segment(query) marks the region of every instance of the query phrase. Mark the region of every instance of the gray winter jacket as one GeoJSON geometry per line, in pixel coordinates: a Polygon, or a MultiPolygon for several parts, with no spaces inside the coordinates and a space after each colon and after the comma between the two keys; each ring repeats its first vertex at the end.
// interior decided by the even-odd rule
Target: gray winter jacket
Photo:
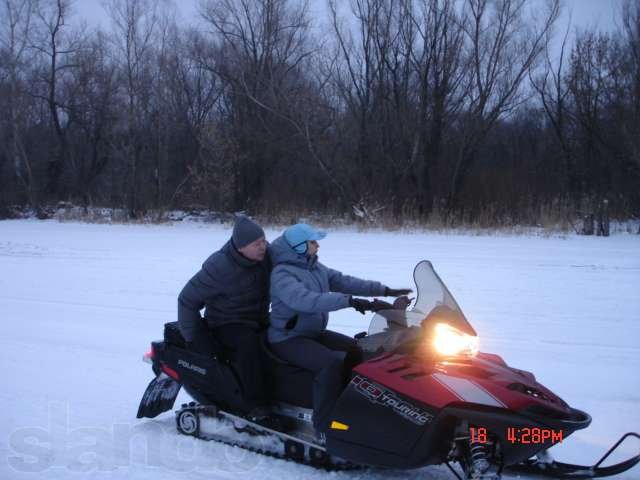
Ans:
{"type": "Polygon", "coordinates": [[[229,240],[220,250],[212,254],[204,263],[201,270],[185,285],[178,298],[178,320],[180,330],[186,341],[192,341],[197,331],[203,328],[205,324],[200,316],[200,310],[205,307],[204,319],[209,328],[231,323],[247,323],[259,326],[266,326],[268,319],[270,262],[268,254],[262,262],[254,262],[242,256],[229,240]]]}
{"type": "Polygon", "coordinates": [[[342,274],[338,271],[329,268],[317,261],[317,256],[311,257],[295,252],[281,235],[272,243],[270,252],[273,265],[270,290],[271,302],[270,325],[268,331],[268,342],[275,343],[299,336],[316,337],[326,328],[328,320],[328,312],[348,307],[350,294],[366,296],[383,296],[386,287],[379,282],[364,280],[342,274]]]}

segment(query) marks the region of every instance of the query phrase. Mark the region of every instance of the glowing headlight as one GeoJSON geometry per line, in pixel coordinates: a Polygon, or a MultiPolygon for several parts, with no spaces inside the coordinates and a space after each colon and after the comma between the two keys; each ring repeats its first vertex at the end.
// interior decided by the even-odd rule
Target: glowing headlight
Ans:
{"type": "Polygon", "coordinates": [[[475,356],[478,351],[478,337],[467,334],[461,331],[456,328],[444,323],[437,323],[434,329],[433,345],[437,352],[446,356],[456,356],[460,355],[475,356]]]}

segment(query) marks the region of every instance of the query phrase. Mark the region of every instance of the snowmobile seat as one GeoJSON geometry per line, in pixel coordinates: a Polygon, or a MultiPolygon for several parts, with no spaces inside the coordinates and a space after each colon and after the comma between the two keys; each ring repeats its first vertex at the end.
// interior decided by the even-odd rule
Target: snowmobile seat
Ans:
{"type": "MultiPolygon", "coordinates": [[[[181,333],[177,321],[165,323],[164,328],[164,338],[165,342],[182,349],[189,350],[187,343],[181,333]]],[[[209,335],[211,344],[212,352],[221,358],[228,358],[230,354],[229,349],[225,348],[220,342],[216,341],[215,336],[211,335],[209,331],[205,331],[204,334],[209,335]]]]}
{"type": "Polygon", "coordinates": [[[180,331],[177,322],[167,322],[164,328],[164,342],[156,342],[156,354],[162,357],[160,361],[179,374],[180,382],[186,391],[198,402],[205,405],[214,404],[231,411],[241,412],[250,410],[252,404],[244,397],[242,381],[235,370],[226,350],[214,346],[212,355],[200,353],[189,348],[180,331]],[[220,388],[221,384],[225,388],[220,388]]]}
{"type": "Polygon", "coordinates": [[[164,324],[164,340],[169,343],[178,347],[182,348],[186,348],[186,343],[179,329],[178,322],[174,321],[175,322],[169,322],[164,324]]]}
{"type": "Polygon", "coordinates": [[[312,396],[313,382],[313,372],[290,364],[275,354],[270,348],[265,333],[261,337],[261,343],[266,361],[266,371],[268,376],[267,383],[271,393],[271,397],[272,401],[279,401],[310,409],[313,408],[312,396]]]}

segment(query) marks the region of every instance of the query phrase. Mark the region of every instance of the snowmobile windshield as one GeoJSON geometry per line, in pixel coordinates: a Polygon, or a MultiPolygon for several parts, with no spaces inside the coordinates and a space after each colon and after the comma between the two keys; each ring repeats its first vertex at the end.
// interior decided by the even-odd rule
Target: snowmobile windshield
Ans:
{"type": "Polygon", "coordinates": [[[365,351],[376,352],[395,350],[400,345],[417,339],[422,336],[424,332],[434,328],[436,324],[443,323],[451,326],[467,335],[476,336],[476,332],[467,320],[456,301],[435,271],[431,262],[424,260],[416,265],[413,275],[417,294],[415,302],[412,308],[408,310],[382,310],[375,313],[371,320],[367,336],[360,340],[359,344],[365,351]]]}

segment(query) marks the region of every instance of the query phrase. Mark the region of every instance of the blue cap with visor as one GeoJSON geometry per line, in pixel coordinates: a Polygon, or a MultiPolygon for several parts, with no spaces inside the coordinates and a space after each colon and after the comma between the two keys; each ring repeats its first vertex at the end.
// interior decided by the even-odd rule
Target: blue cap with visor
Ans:
{"type": "Polygon", "coordinates": [[[305,223],[298,223],[287,228],[284,233],[284,237],[288,244],[298,253],[302,254],[307,251],[307,241],[316,240],[320,240],[326,237],[326,232],[317,230],[305,223]]]}

